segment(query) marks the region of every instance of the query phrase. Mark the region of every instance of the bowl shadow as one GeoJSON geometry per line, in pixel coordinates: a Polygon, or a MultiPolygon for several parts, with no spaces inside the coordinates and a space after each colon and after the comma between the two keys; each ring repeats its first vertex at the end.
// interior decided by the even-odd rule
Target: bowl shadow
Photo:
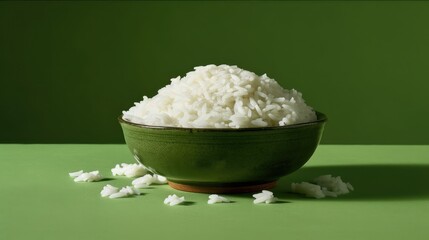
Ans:
{"type": "Polygon", "coordinates": [[[293,173],[280,179],[273,191],[277,196],[283,199],[315,199],[311,198],[306,198],[301,195],[290,193],[290,183],[295,182],[310,181],[316,177],[321,175],[330,174],[334,176],[340,176],[344,182],[350,182],[353,186],[355,190],[348,194],[339,196],[338,198],[324,198],[328,200],[390,200],[429,199],[429,188],[424,184],[429,182],[429,165],[395,165],[354,165],[320,166],[314,166],[304,167],[293,173]]]}

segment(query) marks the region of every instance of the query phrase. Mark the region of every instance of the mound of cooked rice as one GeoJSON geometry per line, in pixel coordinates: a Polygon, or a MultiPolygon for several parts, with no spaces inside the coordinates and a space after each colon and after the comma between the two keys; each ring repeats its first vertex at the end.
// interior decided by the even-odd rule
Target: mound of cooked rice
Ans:
{"type": "Polygon", "coordinates": [[[193,68],[196,70],[187,73],[185,77],[179,77],[171,79],[171,83],[158,91],[158,94],[151,98],[144,96],[142,101],[137,103],[127,111],[123,111],[123,118],[131,122],[148,125],[194,128],[244,128],[282,126],[307,122],[316,120],[316,115],[312,108],[305,104],[301,93],[293,89],[289,90],[283,88],[273,79],[269,78],[266,74],[259,76],[252,72],[241,69],[236,66],[220,65],[207,65],[193,68]]]}

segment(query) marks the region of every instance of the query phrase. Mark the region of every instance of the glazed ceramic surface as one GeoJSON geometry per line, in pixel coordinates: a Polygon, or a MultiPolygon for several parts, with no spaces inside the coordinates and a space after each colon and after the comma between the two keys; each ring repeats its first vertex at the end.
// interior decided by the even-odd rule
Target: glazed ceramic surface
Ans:
{"type": "Polygon", "coordinates": [[[228,187],[266,183],[274,181],[281,177],[298,169],[309,160],[316,148],[321,138],[326,118],[325,114],[317,113],[317,121],[281,127],[252,128],[240,129],[199,129],[151,126],[135,124],[119,118],[123,131],[125,140],[135,159],[154,172],[166,176],[169,181],[182,184],[200,186],[228,187]]]}

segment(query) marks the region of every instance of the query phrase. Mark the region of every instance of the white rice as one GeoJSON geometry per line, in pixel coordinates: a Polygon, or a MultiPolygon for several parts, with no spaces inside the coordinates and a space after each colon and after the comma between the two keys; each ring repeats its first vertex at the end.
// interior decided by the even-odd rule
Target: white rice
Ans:
{"type": "Polygon", "coordinates": [[[108,198],[112,199],[121,198],[128,197],[128,194],[124,192],[116,192],[118,193],[114,193],[108,196],[110,197],[108,198]]]}
{"type": "Polygon", "coordinates": [[[140,164],[135,163],[133,164],[122,163],[120,164],[116,164],[115,168],[112,168],[111,171],[114,177],[115,176],[125,176],[130,178],[143,176],[144,175],[148,172],[144,166],[140,164]]]}
{"type": "Polygon", "coordinates": [[[100,193],[101,196],[104,197],[109,197],[109,196],[118,192],[119,192],[119,189],[118,188],[108,184],[107,185],[103,187],[102,191],[100,193]]]}
{"type": "Polygon", "coordinates": [[[291,191],[297,193],[303,194],[308,197],[318,198],[331,197],[336,197],[340,195],[347,194],[355,189],[353,187],[350,183],[343,182],[340,176],[334,177],[331,175],[323,175],[318,177],[313,180],[314,184],[309,182],[293,183],[291,185],[291,191]]]}
{"type": "Polygon", "coordinates": [[[307,197],[319,198],[323,198],[326,197],[325,193],[324,193],[319,185],[314,184],[306,182],[303,182],[299,183],[293,183],[291,184],[291,188],[292,192],[297,193],[303,194],[307,197]]]}
{"type": "Polygon", "coordinates": [[[170,195],[164,200],[164,204],[171,206],[173,206],[183,203],[185,201],[185,197],[184,196],[180,197],[176,196],[178,195],[172,194],[174,195],[170,195]]]}
{"type": "Polygon", "coordinates": [[[209,197],[208,204],[223,203],[229,203],[230,201],[226,198],[222,196],[215,194],[211,194],[213,195],[209,195],[209,197]]]}
{"type": "Polygon", "coordinates": [[[282,126],[307,122],[316,120],[316,115],[312,108],[305,104],[301,94],[297,91],[284,89],[273,79],[269,78],[266,74],[259,76],[252,72],[241,69],[236,66],[220,65],[208,65],[194,68],[195,70],[186,74],[183,78],[179,77],[171,79],[171,84],[159,90],[157,95],[152,98],[144,96],[142,101],[137,103],[127,111],[123,111],[123,118],[131,122],[148,125],[194,128],[244,128],[282,126]]]}
{"type": "Polygon", "coordinates": [[[79,171],[69,173],[69,176],[73,178],[75,178],[83,174],[83,170],[79,170],[79,171]]]}
{"type": "Polygon", "coordinates": [[[141,188],[147,188],[149,185],[154,184],[165,184],[167,183],[167,179],[164,177],[160,175],[155,174],[151,175],[152,174],[147,174],[139,178],[134,179],[132,182],[133,186],[138,189],[141,188]]]}
{"type": "Polygon", "coordinates": [[[331,175],[323,175],[314,179],[313,181],[320,186],[321,186],[323,192],[328,196],[336,197],[339,195],[341,195],[349,193],[349,192],[354,190],[353,186],[349,183],[343,182],[343,181],[340,176],[334,177],[331,175]]]}
{"type": "Polygon", "coordinates": [[[98,170],[89,172],[85,172],[82,170],[78,171],[69,173],[69,176],[73,178],[75,182],[92,182],[99,181],[104,178],[103,177],[98,170]]]}
{"type": "Polygon", "coordinates": [[[122,198],[135,195],[139,195],[141,194],[140,191],[135,188],[128,186],[124,187],[119,190],[119,188],[113,186],[108,184],[109,185],[104,186],[101,192],[100,193],[102,197],[108,197],[112,199],[118,198],[122,198]]]}
{"type": "Polygon", "coordinates": [[[261,193],[253,194],[254,199],[255,198],[253,202],[255,204],[263,203],[265,202],[267,204],[273,203],[279,200],[273,195],[274,194],[270,191],[264,190],[263,189],[261,193]]]}

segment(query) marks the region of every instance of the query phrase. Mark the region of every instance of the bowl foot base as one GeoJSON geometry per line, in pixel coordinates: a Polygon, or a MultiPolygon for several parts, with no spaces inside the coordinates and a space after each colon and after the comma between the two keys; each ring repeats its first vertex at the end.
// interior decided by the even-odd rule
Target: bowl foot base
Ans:
{"type": "Polygon", "coordinates": [[[190,192],[205,193],[239,193],[256,192],[269,189],[274,188],[277,182],[278,181],[273,181],[264,183],[247,185],[233,186],[201,186],[191,185],[173,182],[172,181],[168,181],[169,186],[175,189],[182,191],[190,192]]]}

